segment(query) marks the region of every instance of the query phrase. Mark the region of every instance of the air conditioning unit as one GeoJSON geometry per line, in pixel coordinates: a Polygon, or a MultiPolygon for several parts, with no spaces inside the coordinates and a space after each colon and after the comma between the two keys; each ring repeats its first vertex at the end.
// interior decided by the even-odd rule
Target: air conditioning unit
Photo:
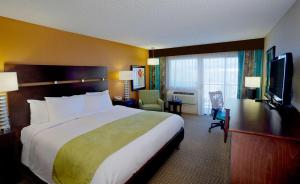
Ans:
{"type": "Polygon", "coordinates": [[[173,96],[175,96],[182,101],[183,105],[182,106],[182,111],[183,113],[198,114],[198,105],[197,94],[196,92],[192,92],[178,91],[169,90],[167,93],[167,99],[170,100],[171,100],[173,96]]]}

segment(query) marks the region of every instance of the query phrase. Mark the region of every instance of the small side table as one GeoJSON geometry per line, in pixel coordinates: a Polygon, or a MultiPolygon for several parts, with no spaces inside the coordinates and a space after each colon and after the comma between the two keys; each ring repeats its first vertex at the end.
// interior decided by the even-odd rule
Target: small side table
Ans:
{"type": "Polygon", "coordinates": [[[170,100],[172,101],[168,101],[168,106],[169,112],[174,113],[180,115],[181,115],[182,111],[182,101],[180,100],[170,100]],[[179,106],[179,110],[178,112],[178,108],[179,106]]]}

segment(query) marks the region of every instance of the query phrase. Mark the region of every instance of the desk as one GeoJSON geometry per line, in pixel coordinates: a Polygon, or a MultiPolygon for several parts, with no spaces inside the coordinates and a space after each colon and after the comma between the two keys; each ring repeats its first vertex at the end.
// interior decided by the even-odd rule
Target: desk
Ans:
{"type": "Polygon", "coordinates": [[[261,102],[256,102],[253,100],[236,100],[225,106],[230,109],[230,125],[229,132],[231,132],[231,183],[253,183],[257,184],[270,183],[274,184],[285,183],[296,183],[300,181],[300,116],[296,109],[282,109],[279,111],[272,109],[266,104],[261,102]]]}

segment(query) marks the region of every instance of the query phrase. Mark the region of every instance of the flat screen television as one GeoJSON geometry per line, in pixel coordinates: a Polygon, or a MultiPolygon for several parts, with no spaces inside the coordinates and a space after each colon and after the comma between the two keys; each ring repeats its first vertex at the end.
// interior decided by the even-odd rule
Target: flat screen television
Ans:
{"type": "Polygon", "coordinates": [[[293,66],[293,60],[292,55],[291,53],[288,53],[281,55],[271,61],[269,79],[268,94],[269,98],[273,104],[278,105],[290,105],[291,101],[292,92],[292,88],[293,66]]]}

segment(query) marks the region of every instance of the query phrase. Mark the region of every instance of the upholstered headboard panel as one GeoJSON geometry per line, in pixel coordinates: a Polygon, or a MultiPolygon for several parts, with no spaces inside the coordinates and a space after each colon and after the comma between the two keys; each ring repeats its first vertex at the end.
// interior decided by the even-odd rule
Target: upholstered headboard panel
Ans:
{"type": "Polygon", "coordinates": [[[27,99],[33,99],[42,100],[46,97],[51,97],[68,96],[82,94],[88,92],[103,91],[108,89],[107,74],[107,67],[101,66],[65,66],[43,65],[25,65],[5,64],[5,72],[17,72],[19,87],[19,91],[9,92],[8,95],[8,104],[11,129],[20,130],[24,127],[30,125],[30,113],[29,104],[27,103],[27,99]]]}

